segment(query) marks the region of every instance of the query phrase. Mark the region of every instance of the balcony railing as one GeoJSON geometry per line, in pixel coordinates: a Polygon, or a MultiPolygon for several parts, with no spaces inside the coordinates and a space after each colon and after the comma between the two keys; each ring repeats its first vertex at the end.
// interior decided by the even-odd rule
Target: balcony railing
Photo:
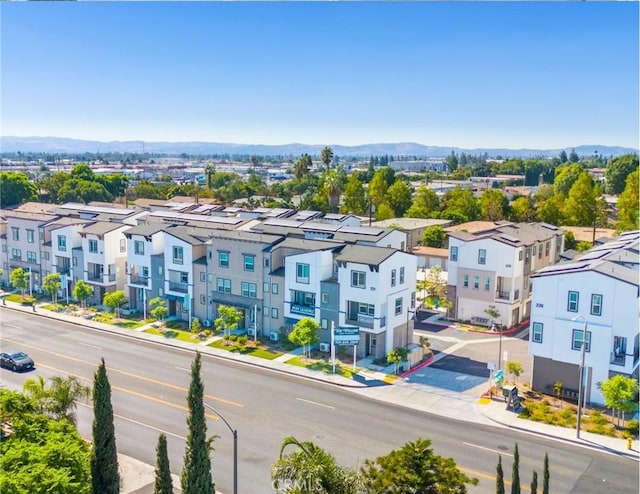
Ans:
{"type": "Polygon", "coordinates": [[[509,300],[511,299],[511,295],[510,291],[503,291],[497,290],[496,293],[496,299],[505,300],[509,300]]]}
{"type": "Polygon", "coordinates": [[[108,283],[112,283],[116,281],[116,273],[110,274],[105,274],[89,273],[87,276],[87,280],[93,282],[105,284],[108,283]]]}
{"type": "Polygon", "coordinates": [[[188,283],[174,282],[169,281],[169,290],[171,291],[183,293],[188,293],[188,283]]]}
{"type": "Polygon", "coordinates": [[[626,363],[626,356],[623,352],[623,354],[617,354],[614,352],[611,353],[611,358],[610,363],[614,365],[624,366],[626,363]]]}
{"type": "Polygon", "coordinates": [[[144,287],[148,286],[149,282],[149,277],[142,276],[134,274],[132,274],[130,278],[130,284],[134,284],[140,286],[144,286],[144,287]]]}
{"type": "Polygon", "coordinates": [[[315,316],[315,307],[295,304],[291,304],[291,312],[293,313],[311,316],[315,316]]]}
{"type": "Polygon", "coordinates": [[[68,266],[60,266],[55,268],[57,273],[58,273],[62,275],[69,275],[70,273],[70,267],[68,266]]]}

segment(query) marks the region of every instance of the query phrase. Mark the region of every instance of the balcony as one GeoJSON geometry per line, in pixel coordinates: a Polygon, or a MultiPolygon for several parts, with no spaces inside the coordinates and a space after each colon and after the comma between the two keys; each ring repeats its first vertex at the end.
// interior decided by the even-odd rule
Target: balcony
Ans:
{"type": "Polygon", "coordinates": [[[623,366],[626,364],[626,355],[623,353],[621,354],[613,352],[611,354],[611,358],[610,363],[614,365],[623,366]]]}
{"type": "Polygon", "coordinates": [[[304,315],[313,317],[314,315],[315,317],[315,307],[295,304],[291,304],[291,313],[304,315]]]}
{"type": "Polygon", "coordinates": [[[141,276],[134,273],[130,275],[130,279],[129,283],[130,285],[134,285],[142,287],[147,287],[149,284],[149,277],[141,276]]]}
{"type": "Polygon", "coordinates": [[[97,283],[105,284],[112,283],[116,281],[116,273],[110,274],[88,273],[87,277],[87,281],[97,283]]]}
{"type": "Polygon", "coordinates": [[[505,291],[497,290],[496,293],[495,298],[499,300],[503,300],[510,301],[511,297],[511,295],[510,291],[505,291]]]}
{"type": "Polygon", "coordinates": [[[188,283],[184,283],[178,282],[169,281],[169,290],[175,292],[184,293],[188,293],[188,283]]]}
{"type": "Polygon", "coordinates": [[[70,275],[70,267],[68,266],[57,266],[53,268],[55,268],[57,273],[58,273],[61,275],[70,275]]]}

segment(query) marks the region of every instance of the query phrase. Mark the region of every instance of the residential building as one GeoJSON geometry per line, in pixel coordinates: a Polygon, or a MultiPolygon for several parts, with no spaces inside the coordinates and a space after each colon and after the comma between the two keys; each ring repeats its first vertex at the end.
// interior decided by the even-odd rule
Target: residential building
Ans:
{"type": "Polygon", "coordinates": [[[423,242],[424,231],[428,228],[434,226],[447,227],[452,224],[452,220],[413,218],[392,218],[381,221],[376,221],[372,223],[372,227],[392,228],[401,230],[407,234],[406,251],[410,252],[417,247],[422,246],[423,242]]]}
{"type": "Polygon", "coordinates": [[[531,275],[534,287],[530,327],[529,350],[533,358],[532,389],[553,395],[555,382],[561,382],[564,394],[575,399],[578,395],[582,345],[586,341],[584,352],[585,376],[583,381],[585,402],[604,404],[604,398],[597,384],[617,374],[638,378],[639,346],[639,271],[640,231],[626,233],[582,253],[571,261],[540,269],[531,275]],[[586,321],[586,339],[583,333],[586,321]]]}
{"type": "Polygon", "coordinates": [[[515,223],[501,221],[488,223],[485,227],[475,228],[471,226],[467,232],[463,224],[447,230],[449,249],[447,297],[454,304],[450,313],[457,319],[485,325],[497,324],[508,327],[515,325],[528,318],[531,312],[531,291],[530,276],[533,271],[557,262],[563,249],[564,231],[555,226],[542,223],[515,223]],[[485,312],[490,305],[495,307],[500,316],[493,322],[485,312]]]}

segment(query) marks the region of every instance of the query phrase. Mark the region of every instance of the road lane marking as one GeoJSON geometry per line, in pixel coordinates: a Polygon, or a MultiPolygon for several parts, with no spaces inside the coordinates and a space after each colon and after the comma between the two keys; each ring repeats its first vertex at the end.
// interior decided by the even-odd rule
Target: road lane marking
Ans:
{"type": "Polygon", "coordinates": [[[301,398],[298,397],[297,400],[311,404],[319,406],[328,408],[333,410],[336,408],[335,407],[321,403],[301,398]]]}
{"type": "MultiPolygon", "coordinates": [[[[184,392],[188,391],[186,388],[161,381],[141,375],[110,367],[108,367],[108,371],[118,373],[130,377],[184,392]]],[[[96,363],[87,361],[49,350],[28,344],[9,338],[3,338],[4,340],[13,342],[27,348],[33,349],[54,355],[64,359],[70,360],[76,362],[86,364],[95,367],[96,363]]],[[[229,400],[212,395],[204,394],[205,398],[241,408],[245,406],[241,403],[229,400]]]]}
{"type": "Polygon", "coordinates": [[[467,446],[476,448],[498,454],[502,456],[506,456],[513,457],[513,454],[507,453],[497,450],[470,443],[464,442],[462,444],[467,446]]]}
{"type": "Polygon", "coordinates": [[[190,369],[185,368],[176,366],[175,365],[175,369],[183,371],[190,372],[190,369]]]}
{"type": "Polygon", "coordinates": [[[89,347],[96,349],[102,349],[102,347],[96,345],[85,343],[80,342],[77,344],[89,347]]]}
{"type": "MultiPolygon", "coordinates": [[[[485,479],[495,482],[496,477],[494,473],[493,475],[478,471],[461,467],[458,467],[459,470],[471,476],[479,477],[485,479]]],[[[520,487],[521,491],[530,492],[530,487],[522,482],[520,487]]],[[[505,486],[510,486],[513,482],[505,477],[504,482],[505,486]]]]}
{"type": "Polygon", "coordinates": [[[4,323],[3,326],[5,327],[17,329],[24,329],[20,326],[14,325],[12,324],[4,323]]]}

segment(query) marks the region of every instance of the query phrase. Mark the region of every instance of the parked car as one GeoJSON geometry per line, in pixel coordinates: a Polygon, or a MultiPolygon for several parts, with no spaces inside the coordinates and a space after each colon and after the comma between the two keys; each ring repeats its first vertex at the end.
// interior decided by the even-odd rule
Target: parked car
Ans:
{"type": "Polygon", "coordinates": [[[26,353],[18,351],[12,352],[6,352],[0,353],[0,366],[4,368],[8,368],[14,371],[30,370],[34,368],[34,362],[26,353]]]}

